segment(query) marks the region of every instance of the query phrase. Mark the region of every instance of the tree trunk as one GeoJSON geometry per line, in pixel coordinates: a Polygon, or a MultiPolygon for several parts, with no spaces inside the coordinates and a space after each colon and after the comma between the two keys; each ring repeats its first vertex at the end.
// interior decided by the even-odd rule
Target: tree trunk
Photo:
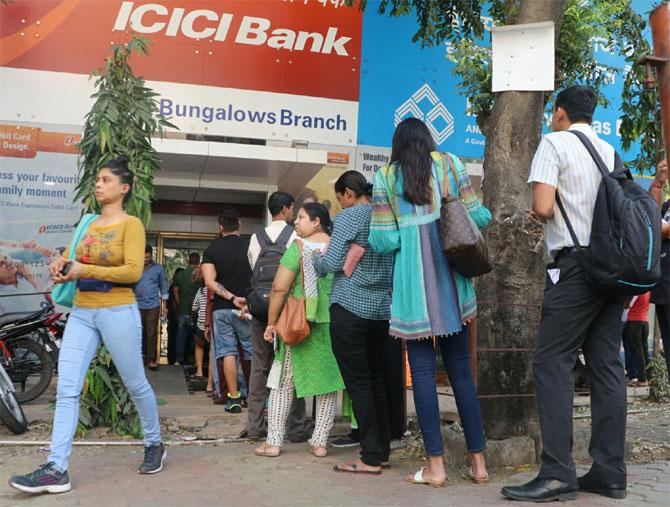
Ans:
{"type": "MultiPolygon", "coordinates": [[[[527,216],[531,203],[531,192],[526,183],[533,156],[540,140],[545,100],[545,92],[510,92],[497,93],[490,117],[483,124],[486,143],[484,166],[484,202],[494,216],[485,233],[494,265],[494,271],[478,280],[477,289],[479,301],[478,335],[479,391],[486,434],[489,438],[498,439],[528,434],[531,424],[536,418],[533,389],[532,356],[536,342],[544,280],[545,249],[542,226],[527,216]]],[[[523,0],[518,14],[514,19],[515,24],[554,21],[557,39],[567,0],[523,0]]]]}

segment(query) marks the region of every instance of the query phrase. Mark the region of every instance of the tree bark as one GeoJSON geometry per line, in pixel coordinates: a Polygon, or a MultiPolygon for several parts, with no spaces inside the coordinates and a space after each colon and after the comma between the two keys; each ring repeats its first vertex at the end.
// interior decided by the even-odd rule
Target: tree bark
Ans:
{"type": "MultiPolygon", "coordinates": [[[[526,182],[533,157],[540,140],[545,102],[545,92],[498,92],[490,117],[483,124],[486,141],[484,165],[484,202],[494,216],[485,233],[494,266],[493,272],[481,278],[477,285],[479,304],[478,333],[479,391],[486,434],[489,438],[498,439],[528,434],[536,417],[533,389],[532,356],[536,342],[544,280],[545,249],[542,226],[527,216],[531,203],[531,192],[526,182]]],[[[567,0],[523,0],[514,24],[554,21],[557,39],[567,0]]]]}

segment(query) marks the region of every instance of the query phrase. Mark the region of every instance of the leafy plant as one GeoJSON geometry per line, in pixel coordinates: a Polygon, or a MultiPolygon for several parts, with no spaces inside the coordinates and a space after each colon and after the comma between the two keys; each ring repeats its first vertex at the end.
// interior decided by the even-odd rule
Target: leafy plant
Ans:
{"type": "MultiPolygon", "coordinates": [[[[557,87],[578,83],[585,84],[597,89],[617,76],[623,76],[624,82],[622,97],[620,133],[624,150],[629,150],[634,142],[640,141],[640,150],[629,164],[634,171],[640,174],[653,170],[653,162],[658,152],[661,128],[658,116],[659,107],[656,90],[646,87],[646,68],[634,64],[640,57],[651,53],[651,49],[643,34],[647,22],[631,8],[630,0],[568,0],[556,46],[556,81],[557,87]],[[625,57],[626,66],[619,68],[598,63],[593,52],[593,42],[625,57]]],[[[460,78],[459,92],[468,98],[470,113],[477,114],[480,127],[485,123],[491,112],[495,97],[491,90],[491,50],[462,32],[460,40],[456,40],[449,45],[448,57],[455,63],[453,73],[460,78]]],[[[518,9],[518,2],[511,0],[493,0],[489,12],[495,25],[503,25],[512,21],[518,9]]],[[[601,94],[600,105],[608,106],[606,99],[601,94]]],[[[431,33],[425,30],[418,33],[431,33]]]]}
{"type": "Polygon", "coordinates": [[[135,407],[106,348],[102,346],[98,351],[92,362],[86,375],[80,402],[79,422],[77,433],[81,436],[89,429],[100,426],[110,427],[113,431],[121,435],[128,435],[138,439],[142,437],[142,427],[135,407]]]}
{"type": "Polygon", "coordinates": [[[629,41],[637,40],[636,44],[624,43],[622,49],[626,57],[627,66],[624,81],[621,110],[622,114],[620,131],[622,145],[625,150],[629,149],[635,141],[639,141],[639,150],[629,164],[638,173],[653,172],[654,159],[658,156],[662,142],[661,127],[659,115],[660,111],[660,105],[656,87],[647,87],[646,81],[647,75],[646,66],[635,64],[641,57],[651,54],[652,50],[649,44],[642,34],[647,25],[646,20],[634,13],[628,13],[622,18],[621,33],[629,41]]]}
{"type": "Polygon", "coordinates": [[[649,401],[660,402],[666,400],[670,397],[670,383],[668,378],[667,366],[664,357],[660,354],[656,354],[651,360],[647,366],[647,370],[649,371],[650,380],[649,401]]]}
{"type": "MultiPolygon", "coordinates": [[[[412,39],[413,42],[420,41],[422,46],[438,44],[444,40],[453,40],[463,34],[468,34],[472,33],[477,36],[481,36],[483,32],[483,25],[480,18],[481,6],[480,0],[380,0],[377,7],[378,14],[385,14],[387,10],[392,17],[416,13],[419,29],[412,39]]],[[[364,10],[367,6],[368,0],[359,0],[359,9],[364,10]]],[[[353,6],[356,0],[346,0],[346,5],[353,6]]]]}
{"type": "MultiPolygon", "coordinates": [[[[94,194],[95,180],[98,170],[106,161],[121,156],[128,156],[130,169],[134,175],[132,196],[126,207],[127,212],[140,218],[145,225],[151,221],[151,200],[154,196],[153,173],[160,168],[160,159],[151,144],[152,134],[157,133],[162,137],[164,127],[175,127],[158,114],[157,94],[147,87],[143,78],[135,76],[129,62],[133,54],[148,55],[148,41],[142,37],[135,36],[127,43],[113,47],[104,67],[93,73],[97,90],[92,96],[95,100],[93,107],[86,116],[83,136],[78,146],[79,151],[78,166],[80,181],[76,189],[76,200],[82,199],[85,207],[85,212],[100,212],[94,194]]],[[[120,434],[141,437],[142,430],[135,407],[106,349],[102,346],[88,371],[81,399],[79,419],[79,434],[97,426],[108,426],[120,434]]]]}
{"type": "Polygon", "coordinates": [[[154,196],[153,175],[160,167],[160,161],[157,153],[150,143],[153,133],[163,136],[165,127],[177,128],[159,115],[158,95],[146,86],[143,78],[134,75],[129,60],[133,54],[147,55],[149,41],[143,37],[134,36],[128,43],[114,46],[111,56],[107,58],[105,66],[91,74],[97,77],[95,84],[97,90],[92,96],[95,102],[90,112],[86,115],[83,136],[78,145],[79,150],[78,169],[81,180],[77,186],[75,199],[82,199],[87,212],[99,212],[99,206],[94,196],[95,178],[98,170],[106,161],[121,156],[129,157],[129,167],[134,176],[132,197],[126,208],[127,212],[140,218],[145,225],[151,222],[151,200],[154,196]]]}

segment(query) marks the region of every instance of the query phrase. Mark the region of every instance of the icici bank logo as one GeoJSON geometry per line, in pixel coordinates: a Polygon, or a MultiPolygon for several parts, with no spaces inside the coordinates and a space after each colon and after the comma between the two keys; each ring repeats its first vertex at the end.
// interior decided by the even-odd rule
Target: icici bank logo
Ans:
{"type": "MultiPolygon", "coordinates": [[[[171,9],[160,3],[149,3],[135,6],[135,2],[124,1],[121,5],[112,30],[119,31],[129,30],[144,34],[164,33],[167,37],[175,37],[179,34],[192,39],[211,39],[221,42],[228,40],[235,15],[228,13],[221,13],[206,9],[189,10],[177,7],[171,9]]],[[[287,28],[274,28],[270,20],[263,17],[243,16],[234,38],[234,43],[259,46],[296,51],[307,51],[324,54],[349,55],[346,45],[352,38],[344,36],[338,36],[338,27],[329,27],[325,34],[320,32],[297,31],[287,28]]]]}

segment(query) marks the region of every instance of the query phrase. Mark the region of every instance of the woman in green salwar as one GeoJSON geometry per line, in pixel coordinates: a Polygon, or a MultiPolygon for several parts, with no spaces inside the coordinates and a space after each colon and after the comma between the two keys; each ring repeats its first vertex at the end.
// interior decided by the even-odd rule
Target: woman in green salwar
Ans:
{"type": "Polygon", "coordinates": [[[296,232],[300,238],[289,247],[282,258],[273,283],[268,315],[268,324],[263,337],[270,342],[278,340],[278,350],[268,380],[270,391],[268,411],[268,433],[266,442],[254,450],[257,456],[274,457],[279,455],[286,431],[286,424],[295,388],[296,397],[316,396],[316,415],[314,432],[309,442],[315,457],[326,457],[327,441],[334,420],[338,390],[345,388],[332,350],[329,329],[329,299],[333,274],[318,278],[312,262],[313,253],[325,250],[330,238],[331,221],[326,207],[317,203],[307,203],[300,208],[295,224],[296,232]],[[305,295],[305,313],[311,332],[300,344],[287,346],[277,334],[276,323],[289,293],[298,298],[305,295]]]}

